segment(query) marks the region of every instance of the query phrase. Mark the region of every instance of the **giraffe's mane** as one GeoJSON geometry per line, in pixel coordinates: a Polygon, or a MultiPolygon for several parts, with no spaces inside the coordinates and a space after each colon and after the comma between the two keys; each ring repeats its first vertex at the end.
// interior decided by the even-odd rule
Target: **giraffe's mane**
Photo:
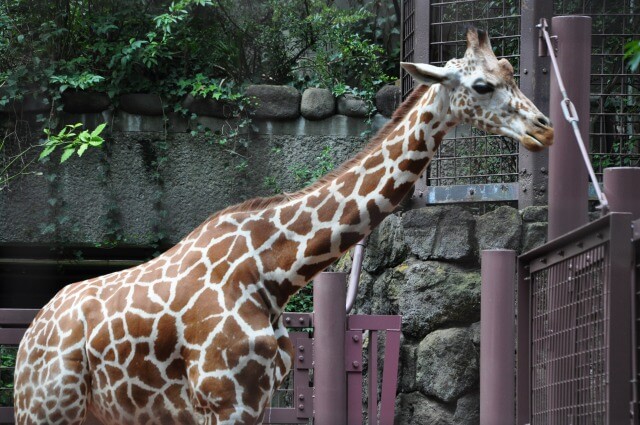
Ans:
{"type": "Polygon", "coordinates": [[[271,207],[303,197],[329,182],[335,179],[361,160],[377,148],[397,126],[425,93],[430,87],[422,84],[413,90],[411,94],[397,109],[392,116],[391,120],[386,124],[356,156],[345,161],[338,167],[310,185],[298,191],[291,193],[284,193],[269,197],[256,197],[228,207],[216,213],[210,217],[210,220],[227,213],[256,211],[271,207]]]}

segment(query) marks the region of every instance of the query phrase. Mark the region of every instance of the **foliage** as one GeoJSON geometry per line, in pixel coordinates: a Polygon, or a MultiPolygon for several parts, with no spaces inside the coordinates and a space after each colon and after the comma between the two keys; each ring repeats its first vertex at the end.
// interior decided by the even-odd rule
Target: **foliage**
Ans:
{"type": "Polygon", "coordinates": [[[76,130],[83,126],[81,123],[67,125],[56,134],[52,134],[50,129],[43,130],[47,136],[47,140],[41,153],[38,159],[42,160],[47,157],[58,148],[62,149],[62,154],[60,158],[60,164],[69,159],[75,152],[80,158],[89,147],[101,147],[105,141],[100,135],[106,126],[106,123],[100,124],[90,133],[87,129],[76,134],[76,130]]]}
{"type": "Polygon", "coordinates": [[[637,71],[640,65],[640,40],[635,40],[628,42],[625,46],[625,50],[624,55],[625,59],[629,59],[628,64],[629,69],[633,72],[637,71]]]}
{"type": "Polygon", "coordinates": [[[320,154],[315,158],[313,167],[309,167],[308,165],[298,165],[292,168],[291,169],[296,183],[303,187],[311,184],[335,168],[334,159],[331,150],[331,146],[327,145],[322,150],[320,154]]]}
{"type": "Polygon", "coordinates": [[[313,281],[307,285],[299,290],[295,295],[293,295],[285,307],[285,311],[290,312],[313,312],[313,281]]]}
{"type": "Polygon", "coordinates": [[[17,351],[17,347],[11,346],[4,346],[0,346],[0,406],[13,406],[13,370],[15,366],[17,351]]]}

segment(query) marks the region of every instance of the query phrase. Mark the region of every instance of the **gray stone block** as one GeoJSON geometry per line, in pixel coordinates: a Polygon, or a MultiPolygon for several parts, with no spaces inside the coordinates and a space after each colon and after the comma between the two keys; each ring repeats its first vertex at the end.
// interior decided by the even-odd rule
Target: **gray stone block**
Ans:
{"type": "Polygon", "coordinates": [[[374,273],[379,273],[383,268],[393,267],[399,264],[406,259],[409,250],[404,241],[404,234],[401,223],[401,219],[396,215],[390,215],[384,219],[369,237],[363,263],[363,268],[368,271],[374,273]]]}
{"type": "Polygon", "coordinates": [[[301,113],[303,117],[313,120],[320,120],[334,115],[336,107],[335,104],[335,100],[330,90],[319,88],[308,88],[303,92],[301,100],[301,113]]]}
{"type": "Polygon", "coordinates": [[[375,98],[377,110],[385,117],[391,117],[394,112],[402,102],[402,93],[400,87],[393,85],[384,85],[376,94],[376,98],[375,98]]]}
{"type": "Polygon", "coordinates": [[[113,131],[120,132],[153,132],[160,133],[164,132],[164,116],[152,116],[132,114],[122,110],[118,110],[115,115],[113,126],[113,131]]]}
{"type": "Polygon", "coordinates": [[[446,406],[418,392],[411,393],[401,393],[398,397],[396,401],[394,424],[397,425],[455,425],[453,414],[446,406]]]}
{"type": "Polygon", "coordinates": [[[477,218],[476,231],[476,237],[478,242],[478,246],[480,251],[488,249],[507,249],[519,251],[521,244],[521,239],[522,219],[518,210],[508,206],[502,206],[494,210],[477,218]]]}
{"type": "Polygon", "coordinates": [[[255,120],[252,124],[255,134],[262,135],[289,135],[302,137],[309,136],[361,137],[368,134],[374,134],[388,123],[388,119],[379,114],[375,114],[369,124],[366,119],[349,117],[342,115],[334,115],[325,119],[316,121],[306,119],[302,117],[294,120],[282,121],[273,121],[255,120]]]}
{"type": "Polygon", "coordinates": [[[417,345],[405,343],[401,345],[400,350],[400,366],[399,364],[400,375],[398,383],[398,391],[405,393],[416,391],[418,390],[416,383],[416,373],[417,351],[417,345]]]}
{"type": "Polygon", "coordinates": [[[548,221],[548,206],[531,206],[523,209],[521,211],[522,218],[524,222],[544,222],[548,221]]]}
{"type": "Polygon", "coordinates": [[[478,392],[473,392],[460,397],[457,402],[454,417],[454,423],[457,425],[480,425],[480,398],[478,392]]]}
{"type": "Polygon", "coordinates": [[[366,102],[364,100],[349,94],[346,94],[339,97],[337,101],[337,109],[339,114],[348,116],[353,117],[363,118],[369,116],[369,109],[366,102]]]}
{"type": "Polygon", "coordinates": [[[300,114],[300,107],[301,95],[295,88],[288,86],[262,85],[251,85],[245,90],[245,95],[253,105],[252,110],[254,117],[260,119],[273,119],[277,120],[288,119],[296,119],[300,114]]]}
{"type": "Polygon", "coordinates": [[[547,222],[536,222],[532,223],[524,223],[523,233],[522,252],[526,252],[533,249],[546,243],[547,239],[548,226],[547,222]]]}
{"type": "Polygon", "coordinates": [[[472,258],[475,253],[475,243],[473,231],[475,226],[475,220],[469,212],[457,206],[446,206],[444,207],[427,207],[408,211],[402,217],[402,224],[404,228],[404,239],[412,253],[421,259],[447,260],[452,261],[472,258]]]}
{"type": "Polygon", "coordinates": [[[479,380],[479,352],[473,344],[467,328],[449,328],[437,330],[428,335],[420,342],[417,352],[417,361],[416,380],[423,393],[437,398],[447,403],[455,401],[463,394],[476,387],[479,380]]]}
{"type": "Polygon", "coordinates": [[[406,336],[413,338],[422,338],[430,332],[441,326],[454,323],[469,323],[479,320],[481,276],[479,272],[469,271],[453,264],[438,262],[412,262],[407,267],[399,266],[394,269],[397,273],[402,271],[402,275],[397,275],[387,285],[387,291],[392,307],[394,302],[398,302],[397,313],[403,316],[402,329],[406,336]]]}

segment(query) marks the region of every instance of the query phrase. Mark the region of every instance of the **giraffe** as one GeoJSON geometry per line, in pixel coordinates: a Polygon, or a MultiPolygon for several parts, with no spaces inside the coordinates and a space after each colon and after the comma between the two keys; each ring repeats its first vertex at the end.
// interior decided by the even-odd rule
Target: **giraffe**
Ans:
{"type": "Polygon", "coordinates": [[[467,49],[463,58],[450,60],[444,67],[410,63],[401,64],[420,84],[366,148],[327,177],[296,193],[251,200],[214,214],[170,250],[145,264],[64,287],[40,312],[27,331],[19,348],[15,376],[15,415],[18,424],[82,424],[89,411],[104,424],[199,424],[220,425],[260,423],[270,397],[292,367],[292,346],[281,316],[289,298],[364,236],[393,211],[425,169],[447,131],[462,121],[487,131],[515,138],[533,152],[553,143],[553,130],[548,119],[520,92],[513,79],[513,69],[507,60],[495,58],[486,33],[472,28],[467,31],[467,49]]]}

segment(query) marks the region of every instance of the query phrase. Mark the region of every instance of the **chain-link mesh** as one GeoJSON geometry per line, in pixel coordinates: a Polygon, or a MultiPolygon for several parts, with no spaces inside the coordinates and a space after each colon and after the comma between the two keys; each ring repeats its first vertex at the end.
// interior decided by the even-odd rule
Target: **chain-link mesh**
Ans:
{"type": "Polygon", "coordinates": [[[617,166],[640,166],[640,74],[630,72],[627,62],[624,57],[624,47],[627,42],[640,38],[640,1],[634,0],[566,1],[554,2],[554,16],[578,14],[592,17],[592,28],[590,140],[591,156],[595,171],[601,177],[603,168],[617,166]]]}
{"type": "MultiPolygon", "coordinates": [[[[444,65],[448,59],[463,57],[466,48],[465,29],[472,25],[488,31],[494,51],[498,57],[509,59],[513,65],[517,76],[519,71],[520,39],[520,2],[515,0],[467,0],[465,1],[432,1],[430,7],[431,24],[430,29],[430,63],[437,65],[444,65]]],[[[442,144],[431,165],[428,180],[429,186],[516,182],[518,175],[518,149],[517,142],[509,138],[488,135],[482,131],[464,126],[457,126],[442,144]]]]}

